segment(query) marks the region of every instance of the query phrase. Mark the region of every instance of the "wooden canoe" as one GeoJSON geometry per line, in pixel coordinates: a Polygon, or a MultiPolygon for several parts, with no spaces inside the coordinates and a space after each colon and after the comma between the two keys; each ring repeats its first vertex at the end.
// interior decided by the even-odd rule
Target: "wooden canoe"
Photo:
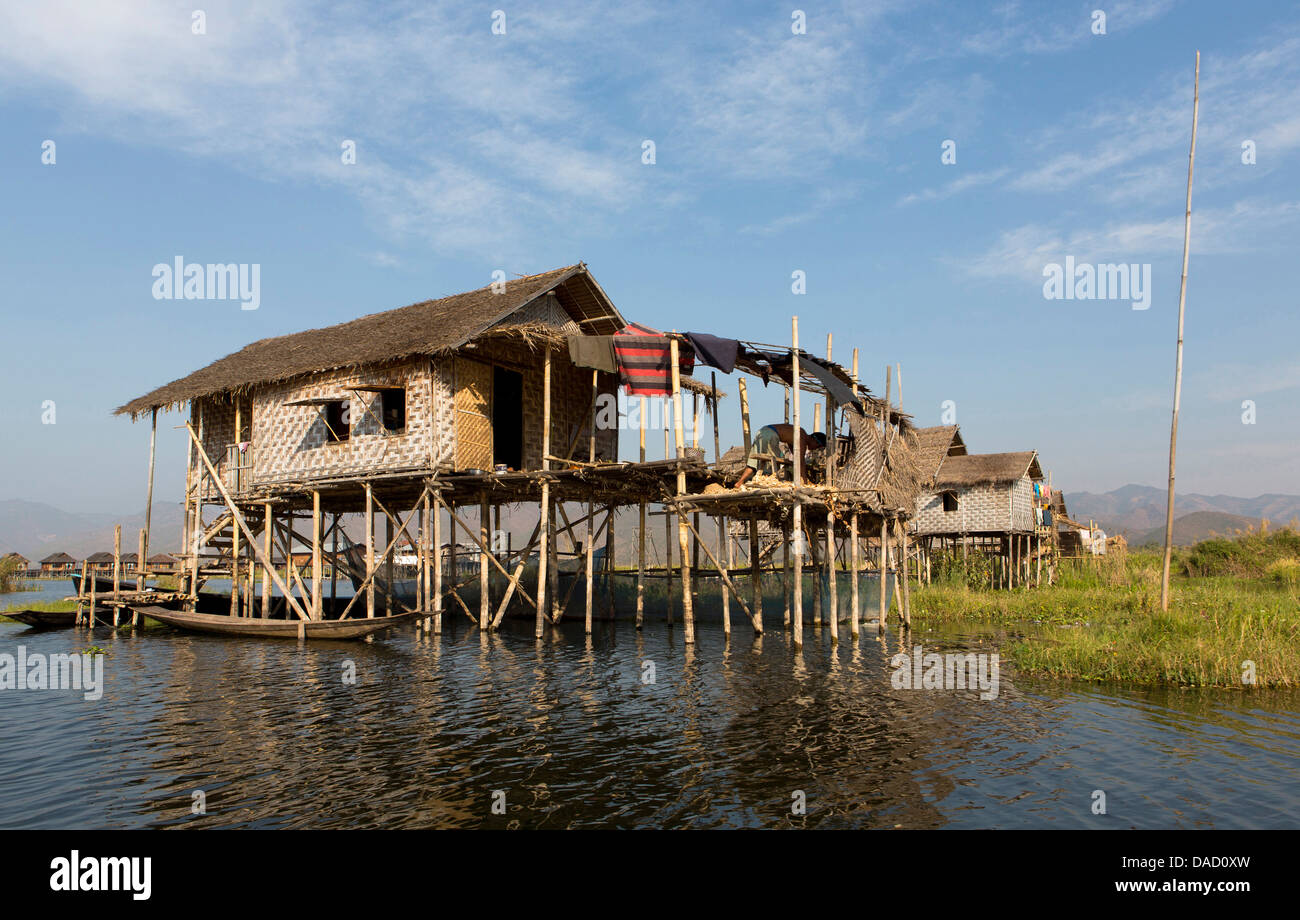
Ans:
{"type": "Polygon", "coordinates": [[[6,610],[1,615],[35,628],[64,628],[74,626],[77,614],[75,611],[6,610]]]}
{"type": "Polygon", "coordinates": [[[413,621],[417,614],[411,613],[382,617],[339,620],[308,621],[247,618],[177,611],[155,606],[132,606],[132,610],[166,625],[186,630],[224,635],[273,638],[348,640],[360,639],[388,628],[413,621]]]}

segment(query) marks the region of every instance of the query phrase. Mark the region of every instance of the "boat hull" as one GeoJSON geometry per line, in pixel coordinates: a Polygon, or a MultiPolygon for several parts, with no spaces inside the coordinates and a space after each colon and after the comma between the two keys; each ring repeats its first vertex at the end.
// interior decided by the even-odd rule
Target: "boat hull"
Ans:
{"type": "Polygon", "coordinates": [[[412,622],[417,614],[411,613],[368,619],[327,620],[319,621],[281,620],[236,617],[178,611],[152,606],[137,606],[130,609],[163,624],[190,631],[222,635],[264,638],[350,640],[360,639],[392,627],[412,622]]]}
{"type": "Polygon", "coordinates": [[[40,629],[67,628],[75,625],[77,611],[65,611],[11,610],[3,613],[3,615],[31,627],[40,629]]]}

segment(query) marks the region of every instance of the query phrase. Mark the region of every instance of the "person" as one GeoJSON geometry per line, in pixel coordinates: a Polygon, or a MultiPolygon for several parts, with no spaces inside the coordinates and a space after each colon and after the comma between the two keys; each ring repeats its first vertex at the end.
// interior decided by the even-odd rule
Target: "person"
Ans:
{"type": "MultiPolygon", "coordinates": [[[[776,472],[776,464],[772,458],[784,459],[793,455],[795,436],[794,426],[787,423],[763,426],[753,438],[746,460],[746,467],[736,482],[736,487],[740,487],[750,480],[764,464],[776,472]]],[[[808,451],[816,449],[824,449],[827,443],[825,434],[821,432],[808,433],[799,428],[798,433],[803,452],[802,468],[806,468],[808,451]]]]}

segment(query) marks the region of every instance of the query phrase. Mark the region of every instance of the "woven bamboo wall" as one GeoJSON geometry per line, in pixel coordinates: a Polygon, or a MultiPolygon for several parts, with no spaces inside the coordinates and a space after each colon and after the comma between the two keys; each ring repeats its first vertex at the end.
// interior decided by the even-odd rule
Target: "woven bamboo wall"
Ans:
{"type": "Polygon", "coordinates": [[[377,473],[429,467],[434,444],[434,421],[431,366],[426,359],[417,359],[401,365],[381,369],[328,371],[301,380],[266,386],[255,391],[253,415],[254,484],[377,473]],[[355,385],[406,386],[406,426],[403,432],[387,432],[379,422],[380,393],[354,392],[348,388],[355,385]],[[302,399],[336,396],[351,401],[351,437],[345,442],[330,442],[320,405],[291,406],[287,403],[302,399]]]}
{"type": "Polygon", "coordinates": [[[1012,493],[1017,483],[981,484],[953,489],[957,493],[958,507],[956,511],[944,512],[942,494],[938,492],[924,492],[918,500],[914,531],[920,534],[946,534],[988,532],[1006,532],[1012,529],[1012,493]]]}

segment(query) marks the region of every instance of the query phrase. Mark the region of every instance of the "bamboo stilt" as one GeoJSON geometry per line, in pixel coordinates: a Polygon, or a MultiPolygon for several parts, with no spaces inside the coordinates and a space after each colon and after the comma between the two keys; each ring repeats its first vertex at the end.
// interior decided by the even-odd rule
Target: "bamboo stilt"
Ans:
{"type": "Polygon", "coordinates": [[[850,516],[851,570],[852,574],[850,627],[852,639],[857,639],[860,634],[860,611],[859,582],[861,574],[859,536],[859,513],[855,510],[850,516]]]}
{"type": "Polygon", "coordinates": [[[312,592],[311,605],[312,619],[323,620],[323,605],[322,524],[321,497],[319,490],[312,490],[312,592]]]}
{"type": "Polygon", "coordinates": [[[271,595],[271,580],[268,568],[273,564],[272,551],[273,515],[272,505],[268,502],[263,504],[264,514],[263,556],[266,561],[262,567],[261,602],[261,618],[265,619],[270,617],[271,595]]]}
{"type": "Polygon", "coordinates": [[[479,560],[480,610],[479,621],[480,629],[485,630],[490,629],[490,582],[489,559],[491,555],[489,551],[491,536],[489,532],[490,510],[486,490],[480,496],[479,543],[479,560]]]}
{"type": "MultiPolygon", "coordinates": [[[[691,579],[691,565],[688,553],[688,524],[682,513],[678,512],[678,541],[682,588],[684,641],[686,645],[694,645],[694,616],[691,579]]],[[[674,336],[670,341],[670,354],[676,452],[677,459],[682,459],[684,452],[684,436],[682,422],[679,353],[678,339],[674,336]]],[[[677,473],[676,494],[680,497],[686,493],[685,470],[679,465],[677,473]]]]}
{"type": "MultiPolygon", "coordinates": [[[[796,649],[801,649],[803,642],[803,565],[802,558],[804,534],[801,499],[795,494],[794,500],[792,532],[795,539],[793,557],[793,641],[796,649]]],[[[792,320],[792,402],[794,438],[793,490],[798,490],[802,486],[803,468],[803,448],[800,424],[800,375],[798,333],[798,319],[796,315],[792,320]]]]}

